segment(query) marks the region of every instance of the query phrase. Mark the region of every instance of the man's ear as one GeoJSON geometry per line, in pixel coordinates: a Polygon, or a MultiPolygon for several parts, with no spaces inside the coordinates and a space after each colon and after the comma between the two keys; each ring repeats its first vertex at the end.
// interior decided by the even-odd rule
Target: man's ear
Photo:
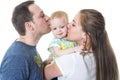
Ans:
{"type": "Polygon", "coordinates": [[[28,31],[33,31],[34,30],[32,22],[25,22],[25,29],[28,31]]]}

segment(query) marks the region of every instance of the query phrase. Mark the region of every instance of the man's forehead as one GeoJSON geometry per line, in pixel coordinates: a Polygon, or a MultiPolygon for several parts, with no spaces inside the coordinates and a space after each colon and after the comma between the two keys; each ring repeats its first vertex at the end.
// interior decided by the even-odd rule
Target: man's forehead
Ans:
{"type": "Polygon", "coordinates": [[[43,14],[43,11],[39,6],[35,4],[31,4],[28,8],[29,8],[30,12],[35,13],[33,12],[37,12],[41,14],[42,12],[43,14]]]}

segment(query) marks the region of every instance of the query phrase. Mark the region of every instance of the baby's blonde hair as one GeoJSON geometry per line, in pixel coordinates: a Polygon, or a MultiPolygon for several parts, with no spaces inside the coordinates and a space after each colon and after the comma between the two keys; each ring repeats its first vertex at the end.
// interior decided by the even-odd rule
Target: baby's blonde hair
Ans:
{"type": "Polygon", "coordinates": [[[50,20],[57,18],[63,18],[67,24],[68,22],[68,16],[66,12],[62,11],[57,11],[53,13],[52,13],[50,18],[52,19],[50,20]]]}

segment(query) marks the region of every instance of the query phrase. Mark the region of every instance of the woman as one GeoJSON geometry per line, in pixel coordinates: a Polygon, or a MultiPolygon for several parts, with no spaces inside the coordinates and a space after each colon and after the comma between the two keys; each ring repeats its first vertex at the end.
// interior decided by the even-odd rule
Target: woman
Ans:
{"type": "Polygon", "coordinates": [[[48,65],[45,68],[45,76],[48,80],[53,78],[54,77],[58,77],[58,80],[118,80],[118,69],[116,60],[114,52],[109,41],[107,33],[105,29],[105,23],[104,18],[101,13],[95,10],[91,9],[84,9],[79,12],[78,12],[71,23],[69,24],[68,29],[68,34],[67,39],[69,40],[76,41],[80,45],[84,45],[85,48],[84,48],[83,52],[77,52],[74,54],[66,55],[56,59],[55,63],[48,65]]]}

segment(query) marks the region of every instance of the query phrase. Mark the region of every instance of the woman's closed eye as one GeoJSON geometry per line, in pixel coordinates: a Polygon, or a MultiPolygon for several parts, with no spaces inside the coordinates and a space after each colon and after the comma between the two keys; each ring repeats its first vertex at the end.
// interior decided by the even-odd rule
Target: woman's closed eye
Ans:
{"type": "Polygon", "coordinates": [[[75,27],[75,24],[73,22],[72,26],[75,27]]]}

